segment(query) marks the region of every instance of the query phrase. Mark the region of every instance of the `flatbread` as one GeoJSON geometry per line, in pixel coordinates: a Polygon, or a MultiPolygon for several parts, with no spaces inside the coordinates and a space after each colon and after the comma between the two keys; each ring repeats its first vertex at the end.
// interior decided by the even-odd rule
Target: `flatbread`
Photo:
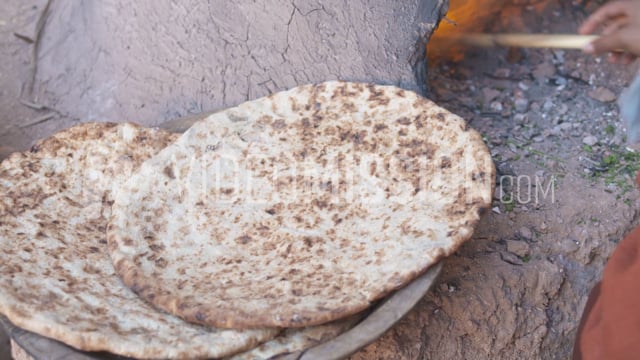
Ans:
{"type": "Polygon", "coordinates": [[[140,358],[221,357],[250,348],[276,335],[277,330],[230,331],[189,324],[171,315],[159,312],[145,303],[119,281],[106,250],[106,229],[111,203],[111,189],[120,185],[140,163],[173,141],[177,136],[163,131],[143,128],[130,124],[87,123],[65,130],[38,144],[29,152],[13,154],[0,164],[0,312],[21,328],[61,341],[81,350],[100,351],[140,358]]]}
{"type": "Polygon", "coordinates": [[[373,301],[411,281],[439,259],[452,253],[470,236],[483,211],[490,206],[495,176],[493,161],[480,136],[459,117],[412,92],[393,87],[340,82],[295,87],[212,115],[189,129],[176,142],[145,163],[116,194],[108,234],[109,249],[118,274],[128,286],[153,305],[193,322],[229,328],[279,327],[303,327],[335,320],[363,310],[373,301]]]}
{"type": "Polygon", "coordinates": [[[286,329],[278,336],[248,351],[232,356],[228,360],[252,360],[275,359],[281,356],[294,353],[301,352],[316,345],[327,342],[353,327],[358,321],[362,319],[363,314],[357,314],[346,318],[320,325],[303,328],[290,328],[286,329]]]}

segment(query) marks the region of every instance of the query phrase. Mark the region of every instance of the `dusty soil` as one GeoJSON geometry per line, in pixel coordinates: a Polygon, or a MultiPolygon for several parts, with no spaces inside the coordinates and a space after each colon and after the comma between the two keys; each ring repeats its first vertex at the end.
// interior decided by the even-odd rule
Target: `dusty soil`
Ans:
{"type": "MultiPolygon", "coordinates": [[[[615,98],[631,79],[637,67],[610,66],[604,59],[590,57],[574,51],[528,50],[499,50],[469,52],[459,64],[440,63],[429,72],[430,97],[466,119],[485,136],[499,170],[494,208],[484,219],[473,238],[445,263],[443,274],[431,293],[404,319],[380,340],[354,355],[356,359],[568,359],[580,314],[590,289],[598,279],[608,256],[625,233],[637,223],[640,197],[632,182],[633,173],[640,165],[640,155],[627,150],[615,98]]],[[[32,45],[14,33],[32,35],[44,2],[32,0],[13,6],[0,8],[0,52],[4,60],[0,65],[0,130],[2,151],[21,143],[33,133],[42,134],[53,131],[61,114],[21,103],[17,99],[40,100],[24,96],[23,84],[29,82],[32,45]],[[31,125],[49,115],[54,116],[43,122],[31,125]]],[[[573,32],[580,22],[597,4],[588,1],[583,8],[562,4],[550,4],[541,12],[523,10],[519,16],[503,16],[493,30],[516,28],[521,31],[573,32]]],[[[0,360],[9,357],[1,351],[9,347],[0,334],[0,360]]]]}

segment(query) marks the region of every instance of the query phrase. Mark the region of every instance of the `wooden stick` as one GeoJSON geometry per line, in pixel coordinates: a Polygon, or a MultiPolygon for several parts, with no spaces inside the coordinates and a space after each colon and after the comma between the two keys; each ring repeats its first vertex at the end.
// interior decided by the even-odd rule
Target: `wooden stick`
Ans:
{"type": "Polygon", "coordinates": [[[506,34],[461,33],[459,34],[435,35],[431,40],[437,42],[444,42],[464,44],[474,46],[490,47],[497,46],[515,47],[546,48],[581,49],[585,46],[599,37],[595,35],[554,34],[520,34],[516,33],[506,34]]]}

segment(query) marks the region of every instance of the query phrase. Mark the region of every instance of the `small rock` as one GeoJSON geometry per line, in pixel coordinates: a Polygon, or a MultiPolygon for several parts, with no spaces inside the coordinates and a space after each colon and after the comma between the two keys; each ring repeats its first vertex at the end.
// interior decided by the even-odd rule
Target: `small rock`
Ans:
{"type": "Polygon", "coordinates": [[[502,175],[517,176],[511,164],[505,161],[501,161],[503,162],[496,162],[495,166],[496,168],[496,172],[500,175],[502,175]]]}
{"type": "Polygon", "coordinates": [[[536,136],[532,138],[533,141],[537,143],[540,143],[544,141],[545,137],[541,135],[537,136],[536,136]]]}
{"type": "Polygon", "coordinates": [[[514,265],[522,265],[524,264],[523,260],[514,254],[509,252],[500,252],[500,258],[505,262],[514,265]]]}
{"type": "Polygon", "coordinates": [[[562,103],[558,108],[557,110],[556,110],[559,115],[563,115],[567,113],[569,109],[569,107],[566,103],[562,103]]]}
{"type": "Polygon", "coordinates": [[[556,171],[560,170],[560,168],[559,163],[555,160],[548,160],[546,164],[548,169],[551,170],[556,171]]]}
{"type": "Polygon", "coordinates": [[[500,91],[496,90],[497,89],[487,88],[486,87],[482,89],[483,100],[485,104],[488,104],[495,99],[500,95],[500,91]]]}
{"type": "Polygon", "coordinates": [[[534,135],[535,135],[533,131],[532,130],[528,130],[528,131],[521,132],[521,136],[525,139],[527,140],[531,140],[534,135]]]}
{"type": "Polygon", "coordinates": [[[567,79],[561,76],[560,76],[553,78],[553,84],[557,86],[559,87],[557,88],[564,88],[567,84],[567,79]]]}
{"type": "Polygon", "coordinates": [[[443,293],[447,292],[449,288],[447,284],[443,283],[442,283],[438,286],[438,290],[443,293]]]}
{"type": "Polygon", "coordinates": [[[545,111],[550,111],[553,107],[553,103],[552,101],[547,99],[543,104],[542,109],[545,111]]]}
{"type": "Polygon", "coordinates": [[[540,228],[541,231],[544,231],[548,229],[548,225],[544,222],[542,222],[539,228],[540,228]]]}
{"type": "Polygon", "coordinates": [[[464,106],[469,108],[473,108],[477,105],[476,104],[475,100],[470,97],[461,97],[457,100],[464,106]]]}
{"type": "Polygon", "coordinates": [[[564,57],[565,53],[563,50],[552,50],[553,53],[555,58],[556,63],[561,64],[563,64],[565,61],[564,57]]]}
{"type": "Polygon", "coordinates": [[[520,113],[523,113],[527,111],[529,107],[529,100],[525,98],[517,98],[514,103],[516,111],[520,113]]]}
{"type": "Polygon", "coordinates": [[[516,159],[518,155],[514,152],[510,151],[508,151],[504,153],[502,159],[506,161],[512,161],[516,159]]]}
{"type": "Polygon", "coordinates": [[[497,101],[494,101],[490,103],[490,109],[493,111],[498,112],[502,112],[503,110],[503,106],[501,102],[497,101]]]}
{"type": "Polygon", "coordinates": [[[533,238],[533,232],[527,227],[523,226],[518,230],[518,234],[522,239],[527,240],[532,240],[533,238]]]}
{"type": "Polygon", "coordinates": [[[549,78],[553,76],[556,72],[556,68],[553,64],[546,62],[544,62],[536,67],[532,73],[535,78],[539,81],[543,81],[547,78],[549,78]]]}
{"type": "Polygon", "coordinates": [[[577,79],[588,80],[583,78],[583,72],[577,70],[573,70],[569,75],[573,78],[577,79]]]}
{"type": "Polygon", "coordinates": [[[559,125],[561,129],[567,131],[567,130],[571,130],[573,128],[573,124],[569,122],[564,122],[566,123],[562,123],[559,125]]]}
{"type": "Polygon", "coordinates": [[[530,106],[531,110],[534,112],[538,112],[540,109],[540,104],[537,102],[532,102],[530,106]]]}
{"type": "Polygon", "coordinates": [[[502,187],[500,186],[496,186],[494,189],[493,195],[493,199],[498,201],[502,199],[501,198],[503,193],[502,187]]]}
{"type": "Polygon", "coordinates": [[[610,140],[610,144],[613,145],[619,146],[623,144],[624,140],[621,135],[617,134],[610,140]]]}
{"type": "Polygon", "coordinates": [[[508,68],[499,68],[494,72],[494,76],[500,78],[509,78],[511,74],[511,70],[508,68]]]}
{"type": "Polygon", "coordinates": [[[568,253],[572,253],[578,250],[579,248],[579,242],[574,239],[569,238],[565,238],[561,240],[560,244],[560,248],[563,252],[568,253]]]}
{"type": "Polygon", "coordinates": [[[443,87],[434,87],[435,94],[437,98],[441,101],[447,101],[451,100],[455,98],[455,94],[451,91],[443,87]]]}
{"type": "Polygon", "coordinates": [[[513,118],[515,123],[518,124],[524,124],[528,122],[528,116],[527,114],[517,113],[519,114],[515,114],[513,118]]]}
{"type": "Polygon", "coordinates": [[[521,258],[524,257],[530,253],[530,248],[528,244],[526,242],[522,241],[510,240],[506,240],[507,251],[516,255],[521,258]]]}
{"type": "Polygon", "coordinates": [[[593,235],[592,234],[588,228],[582,226],[578,226],[572,230],[572,238],[579,243],[583,243],[583,244],[592,239],[593,235]]]}
{"type": "Polygon", "coordinates": [[[613,101],[616,99],[616,95],[610,90],[604,87],[598,87],[588,92],[590,93],[587,94],[592,98],[596,100],[604,103],[613,101]]]}
{"type": "Polygon", "coordinates": [[[526,82],[522,81],[518,83],[518,88],[524,91],[527,91],[530,87],[526,82]]]}
{"type": "Polygon", "coordinates": [[[589,136],[584,137],[582,141],[584,145],[592,146],[598,143],[598,139],[594,136],[593,135],[589,135],[589,136]]]}
{"type": "Polygon", "coordinates": [[[492,208],[492,212],[497,214],[501,214],[501,212],[498,206],[492,208]]]}

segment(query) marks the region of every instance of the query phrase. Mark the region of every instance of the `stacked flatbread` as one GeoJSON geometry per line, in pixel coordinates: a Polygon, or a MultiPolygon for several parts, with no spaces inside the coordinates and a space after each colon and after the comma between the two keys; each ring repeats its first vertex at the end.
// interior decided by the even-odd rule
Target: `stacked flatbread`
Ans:
{"type": "Polygon", "coordinates": [[[489,206],[494,184],[493,162],[479,134],[459,118],[416,94],[393,87],[329,81],[323,84],[303,86],[253,101],[213,115],[190,128],[177,141],[146,162],[116,193],[108,235],[109,249],[117,271],[125,283],[147,301],[190,322],[228,328],[301,327],[329,322],[366,309],[372,302],[407,283],[469,238],[482,212],[489,206]]]}
{"type": "Polygon", "coordinates": [[[494,173],[492,161],[479,135],[458,118],[415,94],[393,87],[337,82],[296,88],[219,112],[198,123],[181,136],[128,124],[83,124],[57,134],[24,153],[14,154],[0,164],[0,312],[21,327],[87,351],[104,351],[139,358],[229,357],[258,359],[301,350],[349,329],[372,302],[407,283],[468,239],[482,212],[490,204],[494,173]]]}
{"type": "Polygon", "coordinates": [[[29,152],[13,154],[0,165],[0,312],[20,327],[61,341],[79,349],[94,351],[105,351],[140,358],[220,357],[250,348],[276,335],[276,329],[239,331],[210,328],[189,324],[170,315],[157,311],[141,300],[121,283],[115,273],[107,252],[105,231],[110,211],[111,189],[119,187],[139,164],[173,141],[176,136],[162,131],[141,128],[131,124],[109,124],[87,123],[65,130],[38,144],[29,152]]]}

